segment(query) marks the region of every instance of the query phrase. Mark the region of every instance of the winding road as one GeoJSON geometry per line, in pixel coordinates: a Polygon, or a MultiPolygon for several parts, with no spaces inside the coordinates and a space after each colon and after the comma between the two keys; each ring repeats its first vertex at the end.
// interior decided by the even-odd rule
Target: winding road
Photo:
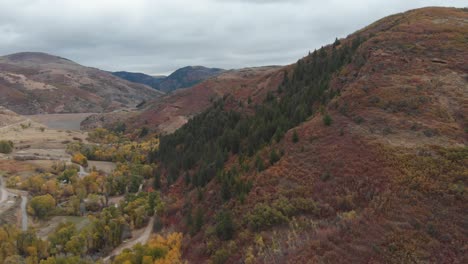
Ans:
{"type": "Polygon", "coordinates": [[[139,243],[142,244],[146,244],[149,239],[151,235],[154,223],[155,217],[152,217],[149,222],[147,226],[145,228],[143,233],[138,237],[132,240],[131,240],[124,242],[119,246],[112,251],[107,257],[103,258],[104,263],[108,263],[110,261],[111,257],[115,256],[119,254],[124,250],[132,247],[139,243]]]}
{"type": "Polygon", "coordinates": [[[78,175],[81,179],[82,178],[86,176],[89,175],[88,171],[87,173],[83,166],[79,165],[79,170],[78,175]]]}
{"type": "Polygon", "coordinates": [[[5,188],[4,185],[3,178],[4,177],[0,176],[0,203],[5,203],[8,198],[8,193],[5,188]]]}
{"type": "Polygon", "coordinates": [[[28,227],[28,215],[26,210],[27,200],[27,196],[23,195],[21,197],[21,211],[22,227],[22,231],[27,231],[28,227]]]}
{"type": "MultiPolygon", "coordinates": [[[[24,192],[18,191],[19,195],[21,195],[21,225],[22,231],[27,231],[28,227],[28,215],[26,210],[27,202],[27,194],[24,192]]],[[[0,204],[7,202],[9,196],[13,196],[17,195],[16,192],[8,191],[5,187],[4,180],[2,176],[0,176],[0,204]]]]}

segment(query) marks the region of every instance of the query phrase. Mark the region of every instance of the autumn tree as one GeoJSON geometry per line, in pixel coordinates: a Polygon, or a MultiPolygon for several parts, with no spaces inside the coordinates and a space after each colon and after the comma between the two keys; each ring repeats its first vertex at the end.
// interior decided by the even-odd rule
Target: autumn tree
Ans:
{"type": "Polygon", "coordinates": [[[130,250],[125,250],[120,254],[116,256],[112,263],[115,264],[125,264],[129,263],[142,264],[147,264],[151,263],[164,264],[183,263],[181,253],[182,233],[172,233],[164,237],[159,235],[149,240],[147,244],[143,245],[138,244],[130,250]]]}
{"type": "Polygon", "coordinates": [[[76,233],[77,231],[74,224],[72,223],[60,223],[53,233],[49,235],[49,239],[48,239],[51,244],[51,252],[55,254],[61,253],[65,253],[65,246],[71,239],[76,233]]]}
{"type": "Polygon", "coordinates": [[[87,164],[87,159],[84,155],[80,153],[75,153],[77,154],[74,154],[72,158],[72,162],[76,163],[82,166],[87,167],[88,163],[87,164]]]}
{"type": "Polygon", "coordinates": [[[29,213],[35,216],[40,219],[46,218],[47,217],[52,214],[52,212],[55,207],[56,202],[54,198],[49,194],[33,197],[29,203],[28,209],[29,213]]]}

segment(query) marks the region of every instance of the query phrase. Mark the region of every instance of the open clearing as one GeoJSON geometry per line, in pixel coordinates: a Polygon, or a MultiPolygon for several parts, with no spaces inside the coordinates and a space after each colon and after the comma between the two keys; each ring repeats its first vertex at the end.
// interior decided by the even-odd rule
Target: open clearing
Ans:
{"type": "Polygon", "coordinates": [[[111,173],[116,167],[116,163],[112,162],[100,161],[89,161],[88,159],[88,168],[93,168],[94,166],[97,170],[101,170],[106,173],[111,173]]]}
{"type": "Polygon", "coordinates": [[[42,124],[35,122],[30,119],[26,119],[21,122],[2,127],[0,127],[0,138],[4,140],[10,140],[14,142],[15,149],[12,154],[6,155],[6,159],[37,160],[55,160],[68,159],[69,155],[65,151],[67,144],[73,141],[86,141],[87,133],[79,131],[49,129],[42,124]]]}
{"type": "MultiPolygon", "coordinates": [[[[79,131],[79,123],[90,114],[67,114],[51,115],[29,116],[21,116],[5,109],[0,112],[0,140],[11,140],[14,144],[14,149],[12,153],[8,154],[0,154],[0,176],[3,177],[1,186],[0,197],[0,218],[3,222],[20,224],[15,218],[21,219],[25,216],[25,212],[19,212],[19,199],[14,198],[20,195],[27,195],[15,190],[5,188],[5,181],[12,176],[19,176],[24,179],[33,175],[39,171],[45,170],[49,168],[58,160],[68,161],[71,157],[66,151],[67,144],[74,141],[86,142],[87,134],[86,132],[79,131]],[[17,211],[18,217],[13,217],[14,211],[17,211]]],[[[25,217],[22,224],[23,230],[28,221],[25,217]]],[[[98,164],[98,166],[104,166],[103,170],[112,166],[108,164],[102,165],[98,164]]],[[[73,218],[60,217],[58,218],[68,221],[73,220],[73,218]]],[[[25,205],[25,200],[23,200],[23,208],[25,205]]],[[[53,220],[49,225],[55,224],[53,220]]]]}

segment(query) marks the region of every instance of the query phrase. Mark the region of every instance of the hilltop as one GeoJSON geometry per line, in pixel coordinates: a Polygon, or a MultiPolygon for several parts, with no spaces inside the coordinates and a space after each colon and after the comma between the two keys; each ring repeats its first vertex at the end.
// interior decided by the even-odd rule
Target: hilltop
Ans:
{"type": "Polygon", "coordinates": [[[137,84],[123,80],[108,73],[94,68],[85,67],[67,59],[43,53],[25,52],[0,57],[0,104],[20,114],[57,113],[96,112],[109,111],[125,107],[133,107],[143,101],[158,97],[161,93],[145,85],[137,84]]]}

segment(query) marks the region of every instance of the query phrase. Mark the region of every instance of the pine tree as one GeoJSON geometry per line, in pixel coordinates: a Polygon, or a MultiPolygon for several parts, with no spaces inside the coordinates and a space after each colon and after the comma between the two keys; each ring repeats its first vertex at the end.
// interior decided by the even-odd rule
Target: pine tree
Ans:
{"type": "Polygon", "coordinates": [[[332,121],[332,119],[330,115],[328,114],[327,114],[323,117],[323,121],[324,125],[329,126],[331,125],[332,121]]]}
{"type": "Polygon", "coordinates": [[[154,189],[160,189],[161,187],[161,174],[158,170],[154,170],[154,180],[153,185],[154,189]]]}
{"type": "Polygon", "coordinates": [[[235,230],[234,229],[234,225],[232,219],[231,213],[226,211],[222,211],[218,216],[216,228],[216,233],[219,238],[223,240],[228,240],[232,239],[235,230]]]}
{"type": "Polygon", "coordinates": [[[296,130],[294,130],[292,137],[292,139],[293,143],[297,143],[299,141],[299,137],[296,130]]]}

